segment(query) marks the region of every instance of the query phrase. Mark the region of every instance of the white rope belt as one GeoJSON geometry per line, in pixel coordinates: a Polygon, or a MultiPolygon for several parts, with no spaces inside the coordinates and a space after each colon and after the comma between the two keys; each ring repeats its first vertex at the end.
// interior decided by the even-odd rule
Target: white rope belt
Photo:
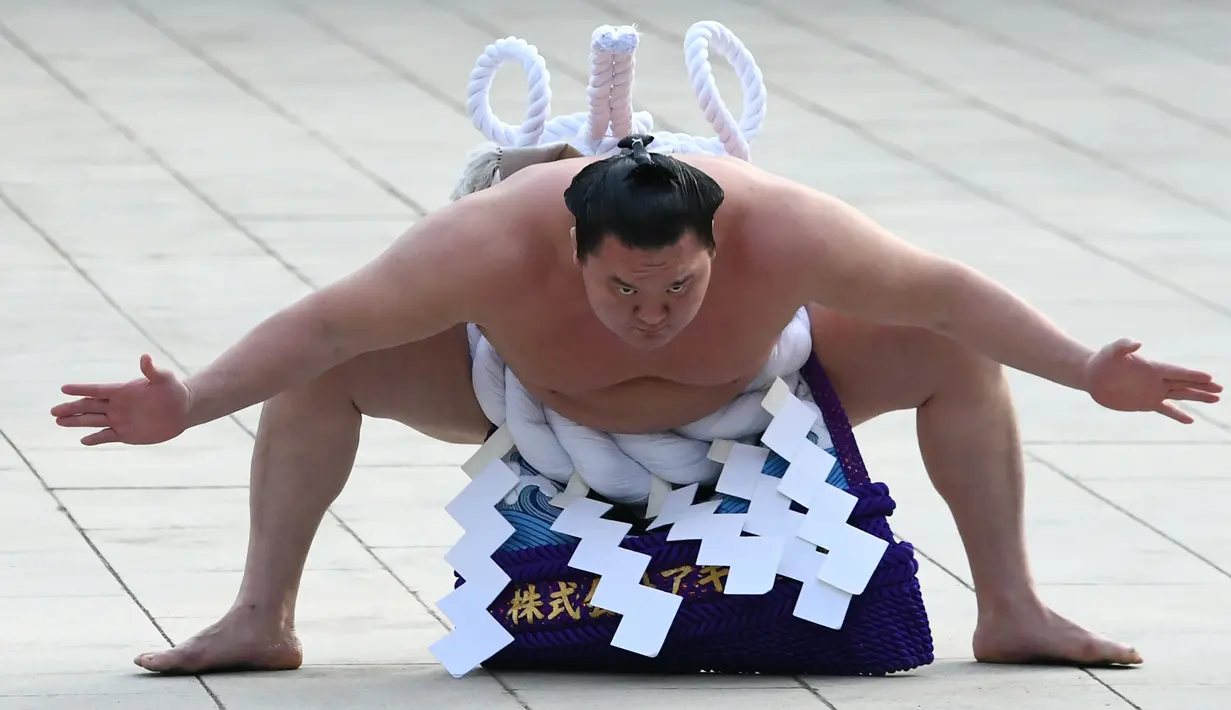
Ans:
{"type": "Polygon", "coordinates": [[[782,378],[793,391],[810,396],[798,373],[811,353],[811,329],[806,309],[801,308],[784,330],[758,377],[734,400],[708,416],[672,431],[649,434],[610,434],[575,423],[534,399],[475,325],[468,326],[475,395],[486,416],[496,426],[507,426],[521,457],[545,477],[566,485],[575,472],[588,487],[614,502],[636,504],[647,502],[655,476],[674,485],[715,482],[723,465],[707,457],[711,443],[718,439],[744,441],[763,433],[773,416],[760,405],[774,380],[782,378]]]}

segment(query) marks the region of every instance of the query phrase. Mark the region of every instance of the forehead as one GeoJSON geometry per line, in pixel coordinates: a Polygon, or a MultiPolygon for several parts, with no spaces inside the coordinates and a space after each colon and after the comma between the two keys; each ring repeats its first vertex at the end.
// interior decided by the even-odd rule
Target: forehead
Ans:
{"type": "Polygon", "coordinates": [[[678,242],[665,248],[652,250],[631,248],[610,237],[592,256],[593,263],[614,278],[626,280],[658,278],[669,279],[685,278],[698,268],[703,260],[708,258],[708,252],[694,239],[686,237],[678,242]]]}

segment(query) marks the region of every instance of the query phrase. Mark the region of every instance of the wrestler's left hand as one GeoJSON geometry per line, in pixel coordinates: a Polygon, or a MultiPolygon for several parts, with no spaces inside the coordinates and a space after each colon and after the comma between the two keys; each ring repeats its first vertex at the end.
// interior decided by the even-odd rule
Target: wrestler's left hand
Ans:
{"type": "Polygon", "coordinates": [[[1106,346],[1093,355],[1087,364],[1085,374],[1086,390],[1097,403],[1112,410],[1134,412],[1156,412],[1182,423],[1192,424],[1194,419],[1167,400],[1215,403],[1224,387],[1214,381],[1210,374],[1173,365],[1151,361],[1136,354],[1142,344],[1128,339],[1121,339],[1106,346]]]}
{"type": "Polygon", "coordinates": [[[161,443],[177,437],[186,430],[188,413],[192,398],[189,388],[171,371],[155,366],[148,354],[140,358],[139,365],[142,377],[125,383],[103,384],[66,384],[60,390],[67,395],[77,395],[79,399],[52,407],[51,412],[60,427],[86,427],[100,429],[81,438],[81,443],[88,446],[110,443],[145,445],[161,443]]]}

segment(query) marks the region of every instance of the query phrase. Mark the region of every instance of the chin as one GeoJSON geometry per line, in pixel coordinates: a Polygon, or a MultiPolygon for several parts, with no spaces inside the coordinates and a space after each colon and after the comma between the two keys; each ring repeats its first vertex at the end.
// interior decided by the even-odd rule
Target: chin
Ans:
{"type": "Polygon", "coordinates": [[[672,340],[675,334],[671,329],[665,328],[660,331],[649,333],[635,329],[632,329],[624,338],[629,344],[638,349],[647,350],[655,349],[665,345],[672,340]]]}

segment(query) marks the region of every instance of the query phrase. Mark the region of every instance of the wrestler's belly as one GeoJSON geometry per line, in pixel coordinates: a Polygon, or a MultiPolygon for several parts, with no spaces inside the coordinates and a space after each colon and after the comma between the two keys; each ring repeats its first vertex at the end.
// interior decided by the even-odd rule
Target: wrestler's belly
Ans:
{"type": "Polygon", "coordinates": [[[688,424],[715,412],[741,394],[752,378],[716,386],[695,387],[652,377],[625,382],[597,391],[569,395],[523,382],[529,392],[547,406],[576,423],[610,433],[639,434],[662,432],[688,424]]]}

